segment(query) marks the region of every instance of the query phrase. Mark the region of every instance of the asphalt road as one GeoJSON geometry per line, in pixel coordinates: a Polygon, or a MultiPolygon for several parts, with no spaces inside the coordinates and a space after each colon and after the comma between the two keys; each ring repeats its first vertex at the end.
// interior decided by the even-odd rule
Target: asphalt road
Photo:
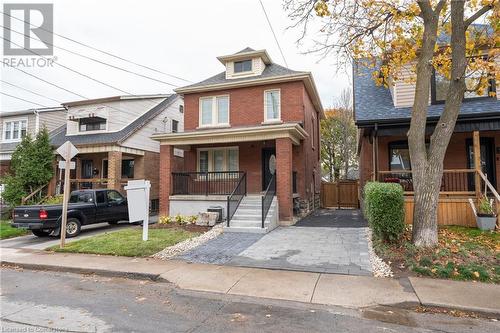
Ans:
{"type": "MultiPolygon", "coordinates": [[[[0,248],[9,248],[33,250],[43,250],[48,247],[59,244],[60,238],[55,236],[41,237],[37,237],[30,233],[29,235],[0,240],[0,248]]],[[[116,225],[110,225],[107,223],[100,223],[82,227],[82,230],[79,236],[71,238],[66,238],[66,242],[69,242],[108,232],[113,231],[133,226],[135,226],[127,222],[122,222],[116,225]]]]}
{"type": "Polygon", "coordinates": [[[0,322],[2,332],[61,332],[288,332],[467,332],[499,332],[499,323],[484,319],[458,318],[434,314],[418,314],[411,311],[388,308],[374,308],[361,311],[338,308],[315,306],[308,304],[190,292],[177,289],[170,284],[117,278],[105,278],[96,276],[11,269],[3,267],[1,271],[0,322]]]}

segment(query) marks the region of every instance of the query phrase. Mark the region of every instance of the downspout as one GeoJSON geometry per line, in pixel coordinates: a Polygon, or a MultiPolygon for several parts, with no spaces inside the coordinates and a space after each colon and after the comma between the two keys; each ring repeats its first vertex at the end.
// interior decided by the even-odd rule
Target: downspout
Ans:
{"type": "Polygon", "coordinates": [[[35,134],[36,136],[39,132],[40,128],[40,120],[39,111],[35,109],[34,108],[33,112],[35,115],[35,134]]]}
{"type": "Polygon", "coordinates": [[[378,160],[378,123],[375,123],[374,129],[373,132],[373,152],[372,156],[373,160],[373,179],[375,182],[378,178],[378,169],[379,165],[378,160]]]}

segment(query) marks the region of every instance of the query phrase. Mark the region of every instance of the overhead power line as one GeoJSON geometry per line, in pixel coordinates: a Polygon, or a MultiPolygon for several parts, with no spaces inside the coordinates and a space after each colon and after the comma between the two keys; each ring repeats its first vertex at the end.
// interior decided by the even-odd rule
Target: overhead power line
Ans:
{"type": "MultiPolygon", "coordinates": [[[[133,95],[133,94],[129,92],[119,88],[115,87],[100,80],[94,78],[88,75],[73,69],[54,60],[52,62],[57,65],[65,69],[84,77],[95,82],[96,82],[113,89],[129,95],[133,95]]],[[[33,51],[29,49],[26,49],[27,51],[44,59],[50,62],[51,60],[38,53],[33,51]]],[[[21,48],[23,48],[22,46],[5,38],[0,36],[2,39],[21,48]]]]}
{"type": "Polygon", "coordinates": [[[48,108],[48,106],[43,105],[26,99],[14,96],[6,93],[2,91],[0,91],[0,94],[13,98],[19,100],[35,105],[43,107],[48,108]]]}
{"type": "Polygon", "coordinates": [[[57,88],[67,92],[84,99],[88,99],[88,98],[78,93],[76,93],[70,90],[55,84],[50,82],[35,75],[27,72],[17,67],[10,67],[17,70],[25,74],[34,78],[50,85],[57,88]]]}
{"type": "Polygon", "coordinates": [[[267,21],[271,31],[273,35],[278,48],[280,52],[284,62],[287,67],[288,67],[288,65],[283,52],[279,43],[276,35],[273,28],[270,20],[267,13],[263,3],[262,0],[259,0],[261,6],[267,21]]]}
{"type": "Polygon", "coordinates": [[[4,15],[9,16],[9,17],[28,24],[42,30],[77,44],[107,55],[128,63],[162,74],[180,80],[190,83],[192,83],[192,81],[182,78],[178,76],[161,71],[146,65],[143,65],[134,61],[127,59],[109,52],[102,50],[98,48],[76,40],[49,30],[42,27],[38,27],[28,22],[0,11],[4,15]]]}
{"type": "Polygon", "coordinates": [[[39,93],[33,91],[19,86],[6,81],[0,79],[1,82],[16,88],[30,93],[36,95],[53,101],[60,104],[63,103],[59,101],[51,98],[39,93]]]}
{"type": "MultiPolygon", "coordinates": [[[[104,65],[111,67],[115,69],[123,71],[134,75],[154,81],[171,86],[179,87],[179,85],[174,84],[161,80],[126,69],[97,59],[93,58],[65,48],[56,45],[51,43],[46,43],[49,45],[67,52],[84,58],[98,63],[104,65]]],[[[38,40],[37,39],[29,35],[8,28],[8,30],[27,37],[34,40],[38,40]]],[[[0,27],[5,28],[4,26],[0,25],[0,27]]]]}

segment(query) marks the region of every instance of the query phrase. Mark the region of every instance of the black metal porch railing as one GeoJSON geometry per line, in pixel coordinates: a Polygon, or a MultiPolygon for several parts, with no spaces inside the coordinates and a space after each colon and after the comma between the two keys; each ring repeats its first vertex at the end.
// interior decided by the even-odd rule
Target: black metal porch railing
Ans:
{"type": "Polygon", "coordinates": [[[262,223],[261,227],[264,228],[266,218],[273,200],[276,192],[276,172],[271,178],[271,180],[266,190],[264,195],[262,197],[262,223]]]}
{"type": "Polygon", "coordinates": [[[226,171],[224,172],[173,172],[172,175],[173,186],[172,190],[173,195],[230,195],[239,183],[244,173],[243,171],[226,171]]]}
{"type": "Polygon", "coordinates": [[[241,176],[238,180],[238,183],[234,189],[231,193],[227,198],[227,227],[231,226],[230,225],[230,221],[237,209],[243,198],[247,193],[247,183],[246,174],[244,171],[241,176]]]}

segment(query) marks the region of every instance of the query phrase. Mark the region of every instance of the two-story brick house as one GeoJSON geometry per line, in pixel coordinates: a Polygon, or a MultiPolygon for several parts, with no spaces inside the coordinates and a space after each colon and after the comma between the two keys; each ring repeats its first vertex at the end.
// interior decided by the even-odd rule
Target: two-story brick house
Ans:
{"type": "MultiPolygon", "coordinates": [[[[158,175],[160,144],[149,137],[155,133],[162,133],[179,132],[183,130],[183,98],[177,94],[165,95],[118,96],[70,102],[63,104],[67,111],[64,125],[59,128],[51,139],[51,143],[55,148],[67,141],[72,142],[80,152],[74,159],[77,168],[71,171],[71,189],[105,187],[122,191],[128,180],[137,179],[145,179],[151,181],[151,206],[153,210],[158,209],[159,182],[158,175]]],[[[64,170],[59,170],[56,165],[55,175],[49,186],[49,193],[58,193],[63,189],[64,170]]],[[[175,151],[174,162],[182,164],[183,151],[175,151]]]]}
{"type": "MultiPolygon", "coordinates": [[[[409,67],[403,68],[397,80],[392,80],[388,88],[376,85],[372,78],[375,60],[365,60],[355,64],[353,73],[354,107],[355,120],[359,130],[359,142],[358,146],[361,188],[367,181],[374,180],[400,183],[405,188],[406,222],[412,223],[413,185],[407,135],[409,128],[415,91],[414,74],[409,67]]],[[[500,93],[500,85],[493,78],[482,95],[472,92],[466,92],[461,108],[444,160],[444,174],[442,179],[437,221],[441,224],[453,224],[475,226],[475,220],[468,198],[476,198],[478,189],[476,179],[477,172],[474,156],[480,156],[481,170],[496,190],[500,189],[500,93]]],[[[444,108],[444,99],[448,83],[447,79],[435,72],[432,77],[427,123],[429,138],[444,108]]],[[[500,59],[497,59],[496,71],[500,69],[500,59]]]]}
{"type": "Polygon", "coordinates": [[[234,54],[218,57],[226,70],[201,82],[177,89],[176,92],[185,96],[184,133],[157,134],[152,137],[160,142],[160,214],[196,214],[207,209],[208,205],[218,204],[224,207],[223,215],[234,221],[229,225],[236,230],[249,230],[253,227],[263,227],[268,208],[271,213],[279,211],[280,224],[292,224],[295,204],[296,211],[304,213],[318,206],[321,174],[320,157],[319,121],[323,116],[323,108],[311,73],[292,70],[273,63],[266,51],[247,48],[234,54]],[[172,163],[174,149],[184,149],[184,167],[180,168],[172,163]]]}

